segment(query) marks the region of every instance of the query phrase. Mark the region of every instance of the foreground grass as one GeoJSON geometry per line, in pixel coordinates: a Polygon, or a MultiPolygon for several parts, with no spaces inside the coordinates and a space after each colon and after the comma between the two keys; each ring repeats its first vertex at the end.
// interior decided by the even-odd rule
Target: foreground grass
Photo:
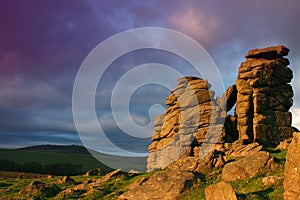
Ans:
{"type": "MultiPolygon", "coordinates": [[[[271,167],[271,168],[257,175],[251,179],[231,182],[231,184],[235,191],[239,200],[283,200],[283,182],[282,180],[277,184],[269,186],[264,186],[262,183],[262,178],[268,176],[278,176],[282,177],[284,173],[284,168],[286,152],[272,149],[268,149],[275,162],[271,167]]],[[[155,172],[147,173],[134,176],[130,176],[126,173],[108,180],[97,187],[97,189],[86,193],[81,193],[79,192],[70,194],[67,199],[116,199],[124,192],[128,190],[128,186],[138,179],[144,176],[151,176],[155,172]]],[[[184,193],[183,194],[181,199],[186,200],[205,200],[204,190],[208,186],[217,183],[221,181],[220,175],[222,169],[215,169],[206,176],[197,174],[198,181],[195,186],[184,193]]],[[[71,176],[77,183],[59,183],[59,180],[63,177],[59,176],[60,177],[33,179],[41,182],[49,184],[57,183],[58,189],[40,195],[40,199],[66,199],[65,197],[59,195],[60,192],[69,188],[73,188],[77,185],[88,181],[102,178],[102,176],[84,177],[86,176],[71,176]]],[[[4,199],[25,199],[30,197],[28,196],[23,196],[19,195],[19,191],[23,189],[28,184],[34,180],[32,179],[20,179],[10,178],[6,179],[0,180],[0,196],[4,199]]]]}
{"type": "MultiPolygon", "coordinates": [[[[73,188],[78,185],[84,183],[88,181],[102,178],[102,176],[94,176],[90,177],[80,176],[72,176],[76,183],[61,183],[62,176],[55,177],[51,178],[38,178],[34,179],[35,181],[39,181],[46,184],[55,184],[59,187],[54,188],[49,191],[36,194],[42,199],[50,199],[54,200],[67,199],[113,199],[111,200],[117,199],[119,195],[120,195],[128,190],[128,186],[138,179],[146,176],[150,176],[154,173],[147,173],[134,176],[130,176],[127,174],[123,174],[113,178],[105,182],[98,186],[96,190],[88,191],[90,192],[77,191],[70,194],[67,197],[60,195],[61,192],[69,188],[73,188]]],[[[33,179],[15,179],[12,178],[8,179],[0,180],[0,199],[27,199],[35,195],[30,194],[20,195],[19,192],[29,184],[33,181],[33,179]]]]}

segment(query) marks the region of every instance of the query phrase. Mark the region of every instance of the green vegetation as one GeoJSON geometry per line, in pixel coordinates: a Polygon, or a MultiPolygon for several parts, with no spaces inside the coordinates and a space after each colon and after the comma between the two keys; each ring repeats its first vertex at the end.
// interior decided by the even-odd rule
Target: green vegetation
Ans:
{"type": "MultiPolygon", "coordinates": [[[[86,176],[75,176],[71,177],[75,180],[75,183],[62,183],[58,180],[62,180],[62,176],[50,178],[39,178],[34,180],[47,184],[51,185],[55,184],[57,186],[43,192],[36,194],[42,199],[51,199],[55,200],[62,199],[117,199],[119,195],[127,190],[127,186],[143,176],[149,176],[154,173],[148,173],[146,174],[141,174],[137,176],[130,176],[127,174],[123,174],[116,177],[112,178],[98,186],[97,189],[88,192],[84,192],[80,190],[74,191],[67,193],[61,192],[69,188],[73,188],[83,183],[83,184],[90,180],[102,179],[102,176],[84,177],[86,176]]],[[[7,199],[22,199],[32,197],[32,194],[19,195],[20,191],[33,181],[32,179],[6,179],[1,181],[0,188],[0,196],[7,199]]]]}
{"type": "Polygon", "coordinates": [[[262,184],[262,179],[267,174],[258,174],[258,175],[252,178],[251,179],[238,181],[231,183],[240,200],[267,200],[265,199],[279,200],[283,199],[283,180],[281,180],[278,184],[267,187],[262,184]]]}
{"type": "MultiPolygon", "coordinates": [[[[81,176],[71,176],[76,182],[66,183],[59,182],[63,177],[39,178],[32,179],[28,178],[22,179],[10,178],[0,179],[0,196],[9,199],[23,199],[29,198],[30,195],[21,195],[18,193],[34,180],[51,185],[55,184],[58,187],[53,187],[49,190],[42,191],[38,194],[41,199],[116,199],[119,195],[128,190],[128,186],[138,179],[144,176],[150,177],[154,172],[131,176],[125,173],[111,178],[107,181],[100,183],[94,189],[86,191],[80,190],[73,190],[78,186],[83,185],[91,181],[100,180],[103,176],[96,176],[88,177],[80,175],[81,176]]],[[[278,200],[283,200],[283,179],[274,185],[264,186],[261,179],[267,176],[283,176],[284,170],[286,151],[282,151],[273,149],[268,149],[274,161],[270,169],[263,172],[250,179],[232,182],[231,183],[237,195],[239,200],[263,200],[267,199],[278,200]]],[[[195,186],[184,193],[183,194],[181,199],[186,200],[205,200],[204,189],[208,186],[217,183],[221,180],[220,175],[222,169],[215,169],[206,175],[207,176],[197,174],[198,181],[195,186]]],[[[53,153],[56,156],[61,156],[71,162],[70,157],[65,154],[53,153]]],[[[36,155],[42,156],[44,152],[40,152],[40,154],[30,154],[33,161],[36,155]]],[[[51,157],[43,158],[43,161],[50,163],[51,157]]],[[[85,165],[86,169],[88,169],[89,165],[85,165]]],[[[23,156],[27,153],[23,152],[23,156]]]]}
{"type": "Polygon", "coordinates": [[[94,158],[94,157],[89,154],[71,153],[41,152],[24,150],[12,149],[0,149],[0,170],[29,172],[44,173],[58,175],[78,175],[83,173],[90,169],[95,168],[99,168],[103,170],[101,171],[107,172],[112,169],[108,167],[94,158]]]}

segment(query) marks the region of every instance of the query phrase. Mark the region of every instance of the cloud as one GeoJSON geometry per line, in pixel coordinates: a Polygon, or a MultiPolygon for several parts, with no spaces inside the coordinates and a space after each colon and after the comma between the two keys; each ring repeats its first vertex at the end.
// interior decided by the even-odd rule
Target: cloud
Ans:
{"type": "MultiPolygon", "coordinates": [[[[238,67],[249,49],[271,45],[286,44],[291,50],[289,57],[294,74],[293,86],[295,94],[293,112],[293,124],[299,127],[299,120],[300,98],[298,92],[300,85],[299,79],[300,71],[297,66],[300,65],[300,28],[298,24],[300,17],[298,10],[300,3],[294,0],[278,1],[261,1],[257,0],[249,1],[230,0],[217,2],[200,0],[182,1],[157,0],[151,1],[127,1],[125,5],[122,0],[112,1],[93,0],[81,1],[55,0],[47,2],[34,0],[21,1],[12,3],[8,0],[1,0],[0,6],[0,145],[20,145],[23,141],[26,145],[42,143],[80,143],[79,139],[75,134],[71,108],[73,83],[78,69],[86,56],[95,46],[107,38],[121,31],[138,27],[149,26],[157,26],[176,29],[192,37],[205,47],[217,64],[224,79],[226,87],[233,84],[237,75],[238,67]]],[[[130,141],[118,128],[112,120],[110,110],[110,96],[115,83],[126,72],[137,65],[151,62],[155,62],[168,65],[179,71],[184,75],[194,75],[195,73],[187,62],[161,51],[146,50],[141,52],[133,52],[123,56],[111,65],[99,84],[96,97],[96,107],[98,116],[106,130],[117,144],[118,140],[124,148],[130,146],[130,141]]],[[[141,124],[148,118],[151,105],[157,103],[163,103],[168,92],[164,89],[154,88],[150,89],[146,87],[136,91],[131,100],[130,109],[135,121],[141,124]]],[[[86,124],[92,131],[94,125],[86,124]]],[[[133,141],[145,145],[145,141],[133,141]]],[[[177,80],[173,80],[174,87],[177,80]]]]}
{"type": "Polygon", "coordinates": [[[199,10],[193,7],[189,7],[185,10],[174,13],[169,19],[169,23],[171,27],[184,33],[194,38],[198,41],[205,44],[210,45],[211,45],[216,42],[217,35],[219,30],[222,29],[221,24],[221,20],[213,13],[209,13],[202,11],[204,10],[199,10]]]}

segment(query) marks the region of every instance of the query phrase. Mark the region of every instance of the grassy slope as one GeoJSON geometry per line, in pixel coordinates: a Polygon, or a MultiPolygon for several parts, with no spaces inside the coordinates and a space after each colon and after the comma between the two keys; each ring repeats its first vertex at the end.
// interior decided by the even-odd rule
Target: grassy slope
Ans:
{"type": "Polygon", "coordinates": [[[83,168],[83,172],[93,168],[99,168],[107,170],[108,169],[105,165],[101,163],[92,156],[88,154],[72,153],[65,153],[47,152],[43,152],[31,151],[19,149],[0,149],[0,160],[9,160],[13,161],[17,163],[23,163],[36,162],[44,165],[49,164],[60,163],[81,164],[83,168]]]}
{"type": "MultiPolygon", "coordinates": [[[[283,176],[286,151],[280,151],[270,149],[272,150],[268,150],[274,158],[274,164],[271,169],[259,174],[251,179],[233,182],[231,184],[236,192],[239,200],[263,200],[267,199],[278,200],[283,200],[283,185],[282,181],[276,185],[269,186],[267,187],[262,185],[262,178],[266,176],[283,176]]],[[[87,194],[78,194],[69,198],[76,199],[78,198],[83,199],[116,199],[122,193],[127,190],[128,185],[137,179],[142,176],[150,176],[151,174],[148,173],[137,176],[139,177],[131,177],[127,175],[124,175],[115,179],[110,180],[106,182],[98,189],[103,192],[87,194]]],[[[199,176],[199,180],[197,185],[184,193],[181,199],[198,200],[205,199],[204,193],[204,189],[209,185],[216,183],[220,181],[220,174],[221,170],[215,169],[213,173],[209,177],[199,176]]],[[[15,199],[23,199],[27,197],[22,197],[17,193],[25,186],[33,180],[31,179],[24,179],[20,180],[12,179],[7,179],[3,180],[0,180],[0,196],[15,199]]],[[[43,194],[41,199],[61,199],[55,194],[43,194]]],[[[60,177],[55,177],[57,178],[47,179],[43,178],[37,179],[45,183],[55,183],[60,177]]],[[[73,178],[78,182],[86,181],[90,177],[76,176],[73,178]]],[[[66,184],[60,184],[59,186],[62,190],[74,187],[74,183],[70,185],[66,184]]],[[[92,177],[96,179],[101,177],[92,177]]]]}

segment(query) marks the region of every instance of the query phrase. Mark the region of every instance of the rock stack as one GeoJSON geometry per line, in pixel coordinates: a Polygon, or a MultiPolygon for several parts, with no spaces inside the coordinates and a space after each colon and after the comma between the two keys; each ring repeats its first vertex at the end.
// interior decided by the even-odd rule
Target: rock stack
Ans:
{"type": "Polygon", "coordinates": [[[224,135],[223,130],[223,124],[226,116],[226,112],[221,110],[214,98],[214,92],[210,89],[211,85],[205,80],[192,76],[178,79],[178,84],[175,89],[171,91],[171,93],[166,100],[167,109],[164,115],[157,116],[154,122],[154,132],[151,145],[149,147],[149,154],[147,162],[147,167],[148,171],[164,168],[173,162],[184,156],[195,157],[205,156],[211,149],[209,148],[203,148],[205,145],[218,143],[220,148],[222,148],[223,143],[222,139],[224,135]]]}
{"type": "Polygon", "coordinates": [[[291,85],[289,85],[293,77],[292,71],[287,67],[289,64],[289,60],[283,57],[288,55],[289,49],[283,46],[276,46],[260,49],[250,50],[246,56],[246,61],[241,64],[238,73],[238,78],[236,82],[237,94],[236,110],[237,120],[237,124],[239,135],[239,141],[246,143],[257,142],[266,146],[276,146],[283,140],[292,136],[292,131],[291,124],[292,116],[289,110],[293,103],[293,91],[291,85]]]}
{"type": "Polygon", "coordinates": [[[223,154],[229,150],[231,144],[225,144],[236,142],[233,146],[239,148],[251,143],[255,143],[267,147],[273,147],[278,145],[282,141],[291,137],[294,130],[291,126],[292,120],[292,115],[289,110],[293,103],[293,91],[290,83],[293,77],[292,71],[288,68],[289,60],[283,57],[288,55],[289,49],[283,46],[276,46],[260,49],[250,50],[246,56],[246,61],[241,64],[238,73],[238,77],[235,85],[230,86],[221,98],[214,99],[214,92],[210,90],[211,86],[207,81],[196,77],[184,77],[179,79],[176,87],[166,99],[167,110],[165,114],[157,116],[154,123],[155,127],[151,145],[149,147],[149,154],[147,162],[147,167],[148,171],[164,168],[170,165],[178,169],[189,168],[190,171],[200,171],[199,166],[209,166],[213,167],[222,165],[223,154]],[[227,112],[235,106],[236,104],[235,116],[227,116],[227,112]],[[193,163],[197,169],[185,163],[193,163]]]}

